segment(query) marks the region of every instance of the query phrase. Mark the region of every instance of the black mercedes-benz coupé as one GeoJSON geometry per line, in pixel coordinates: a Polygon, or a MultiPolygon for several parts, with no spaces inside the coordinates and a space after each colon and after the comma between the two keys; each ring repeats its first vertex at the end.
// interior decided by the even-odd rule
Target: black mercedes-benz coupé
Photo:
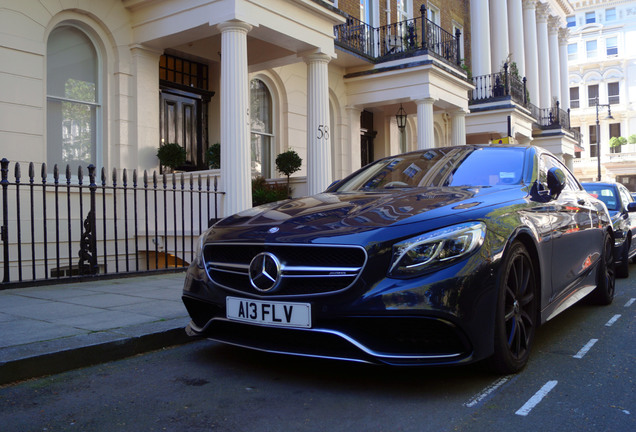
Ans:
{"type": "Polygon", "coordinates": [[[586,296],[601,304],[610,304],[614,295],[613,232],[606,206],[585,192],[577,180],[557,158],[538,147],[466,146],[421,150],[378,160],[329,187],[324,193],[256,207],[218,221],[200,237],[196,257],[188,269],[182,298],[191,318],[187,333],[239,346],[276,353],[396,365],[463,364],[487,358],[500,373],[515,373],[526,365],[537,327],[586,296]]]}

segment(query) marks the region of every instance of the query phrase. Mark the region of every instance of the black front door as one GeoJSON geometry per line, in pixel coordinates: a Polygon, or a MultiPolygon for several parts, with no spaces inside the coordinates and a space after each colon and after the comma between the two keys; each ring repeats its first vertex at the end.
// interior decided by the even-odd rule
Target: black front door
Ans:
{"type": "Polygon", "coordinates": [[[362,111],[360,120],[361,126],[361,166],[363,167],[374,161],[374,139],[377,134],[377,132],[373,130],[373,113],[369,111],[366,110],[362,111]]]}
{"type": "Polygon", "coordinates": [[[178,143],[187,150],[187,160],[185,166],[178,168],[187,170],[202,169],[207,169],[204,158],[204,151],[202,139],[202,101],[201,96],[177,90],[162,87],[160,94],[160,143],[178,143]]]}

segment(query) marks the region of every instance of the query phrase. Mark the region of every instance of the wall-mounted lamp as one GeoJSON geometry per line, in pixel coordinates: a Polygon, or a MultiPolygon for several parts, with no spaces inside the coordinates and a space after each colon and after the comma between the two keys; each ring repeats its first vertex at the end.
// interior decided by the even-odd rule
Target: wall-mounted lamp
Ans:
{"type": "Polygon", "coordinates": [[[402,104],[400,104],[400,107],[396,115],[397,124],[400,131],[404,131],[404,130],[406,126],[406,121],[407,115],[404,109],[403,108],[402,104]]]}

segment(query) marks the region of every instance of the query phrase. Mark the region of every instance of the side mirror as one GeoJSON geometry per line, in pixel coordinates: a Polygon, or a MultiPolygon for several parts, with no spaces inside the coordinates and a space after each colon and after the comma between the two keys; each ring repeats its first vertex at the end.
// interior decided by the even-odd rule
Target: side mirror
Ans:
{"type": "Polygon", "coordinates": [[[548,188],[551,196],[554,199],[558,197],[565,187],[566,183],[566,177],[564,173],[561,169],[556,167],[553,167],[549,169],[547,176],[548,188]]]}
{"type": "Polygon", "coordinates": [[[628,202],[627,211],[630,212],[636,212],[636,202],[630,202],[629,204],[628,202]]]}
{"type": "Polygon", "coordinates": [[[332,182],[326,189],[326,191],[330,190],[335,187],[338,183],[340,183],[341,180],[336,180],[332,182]]]}

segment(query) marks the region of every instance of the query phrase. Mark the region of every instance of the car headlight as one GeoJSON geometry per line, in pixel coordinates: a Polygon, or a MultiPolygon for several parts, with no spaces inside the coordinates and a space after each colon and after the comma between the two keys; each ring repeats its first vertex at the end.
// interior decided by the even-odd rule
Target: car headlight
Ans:
{"type": "Polygon", "coordinates": [[[393,247],[392,261],[388,276],[397,277],[413,277],[440,266],[448,264],[473,252],[483,244],[486,230],[485,224],[481,222],[469,222],[436,230],[396,243],[393,247]]]}

